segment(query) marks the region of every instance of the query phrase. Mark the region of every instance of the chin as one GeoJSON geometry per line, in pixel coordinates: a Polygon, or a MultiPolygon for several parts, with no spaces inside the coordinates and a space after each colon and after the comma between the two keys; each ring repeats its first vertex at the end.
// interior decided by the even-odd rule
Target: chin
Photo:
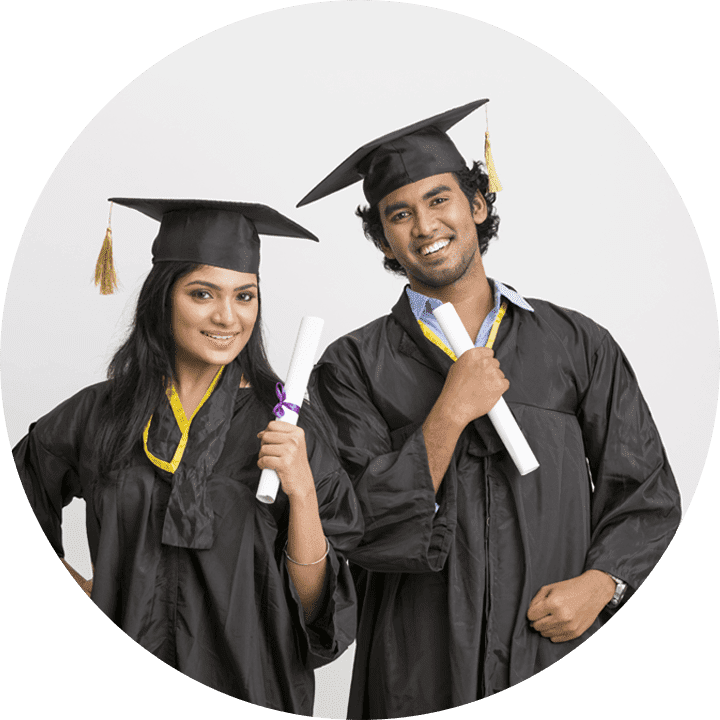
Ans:
{"type": "Polygon", "coordinates": [[[224,351],[218,351],[200,354],[197,359],[201,362],[209,366],[222,366],[227,365],[234,361],[240,354],[244,346],[238,349],[232,349],[224,351]]]}
{"type": "Polygon", "coordinates": [[[455,268],[451,270],[440,271],[431,275],[417,274],[413,277],[421,284],[435,289],[443,288],[455,282],[463,276],[464,272],[455,268]]]}

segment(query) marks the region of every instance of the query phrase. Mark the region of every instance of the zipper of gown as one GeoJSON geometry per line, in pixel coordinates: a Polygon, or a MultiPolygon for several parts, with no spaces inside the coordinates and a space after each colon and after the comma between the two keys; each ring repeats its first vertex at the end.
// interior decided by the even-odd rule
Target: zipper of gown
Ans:
{"type": "Polygon", "coordinates": [[[482,646],[482,665],[480,679],[481,698],[486,696],[486,684],[485,679],[489,642],[491,599],[490,543],[489,538],[491,512],[490,503],[490,490],[488,476],[488,468],[489,462],[488,457],[483,457],[483,475],[485,495],[484,547],[485,561],[484,583],[485,587],[483,607],[483,634],[481,642],[482,646]]]}
{"type": "Polygon", "coordinates": [[[172,579],[170,585],[172,596],[169,610],[170,616],[170,620],[169,618],[171,651],[169,655],[172,659],[172,666],[178,670],[177,641],[178,607],[179,583],[180,582],[179,573],[180,547],[168,547],[170,555],[170,565],[172,569],[172,579]]]}

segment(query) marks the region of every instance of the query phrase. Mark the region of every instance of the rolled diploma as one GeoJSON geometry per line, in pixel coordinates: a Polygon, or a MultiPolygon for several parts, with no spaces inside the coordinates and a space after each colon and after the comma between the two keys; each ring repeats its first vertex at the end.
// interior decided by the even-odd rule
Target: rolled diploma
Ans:
{"type": "MultiPolygon", "coordinates": [[[[324,322],[321,318],[306,316],[302,318],[291,359],[284,389],[286,396],[285,402],[291,403],[300,407],[303,401],[318,345],[324,322]]],[[[255,498],[266,504],[272,504],[275,500],[280,483],[277,473],[271,469],[263,469],[255,498]]],[[[284,414],[280,420],[297,426],[298,414],[283,405],[284,414]]]]}
{"type": "MultiPolygon", "coordinates": [[[[515,464],[520,474],[525,475],[538,468],[539,464],[505,401],[502,396],[489,412],[488,416],[515,464]]],[[[436,318],[453,351],[458,358],[466,351],[473,348],[474,344],[470,338],[459,316],[451,303],[445,303],[432,311],[436,318]]]]}

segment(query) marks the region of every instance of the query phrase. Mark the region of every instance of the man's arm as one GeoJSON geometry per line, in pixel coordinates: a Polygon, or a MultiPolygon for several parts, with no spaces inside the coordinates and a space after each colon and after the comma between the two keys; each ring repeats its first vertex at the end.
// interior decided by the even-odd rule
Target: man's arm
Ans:
{"type": "MultiPolygon", "coordinates": [[[[370,570],[386,572],[420,572],[437,571],[443,566],[453,539],[456,521],[455,494],[455,471],[451,459],[458,437],[467,423],[492,407],[508,385],[490,351],[481,349],[468,352],[453,368],[428,416],[408,417],[406,426],[391,430],[377,405],[384,395],[396,388],[385,388],[363,364],[359,347],[354,341],[344,340],[328,349],[315,370],[312,380],[335,429],[339,454],[355,488],[365,521],[365,534],[362,542],[351,554],[352,561],[370,570]],[[442,507],[436,513],[435,494],[442,481],[444,485],[442,507]],[[487,407],[478,407],[479,396],[487,407]],[[491,377],[478,382],[478,375],[491,377]]],[[[423,391],[409,386],[407,392],[412,394],[423,391]]],[[[397,377],[402,378],[406,369],[402,367],[397,377]]]]}
{"type": "Polygon", "coordinates": [[[627,360],[610,336],[606,335],[595,354],[592,375],[577,412],[594,487],[591,503],[592,535],[583,575],[541,588],[531,602],[527,614],[533,628],[554,642],[570,640],[582,634],[612,599],[616,588],[615,577],[627,583],[626,599],[639,586],[655,565],[672,538],[680,519],[680,496],[658,432],[627,360]]]}
{"type": "Polygon", "coordinates": [[[530,603],[527,615],[533,629],[553,642],[563,642],[577,638],[589,628],[603,609],[613,598],[616,584],[609,574],[592,569],[577,577],[542,587],[530,603]]]}
{"type": "Polygon", "coordinates": [[[461,356],[450,368],[441,393],[422,426],[429,467],[434,489],[438,491],[449,465],[458,440],[465,427],[472,421],[488,413],[510,386],[490,348],[474,348],[461,356]]]}

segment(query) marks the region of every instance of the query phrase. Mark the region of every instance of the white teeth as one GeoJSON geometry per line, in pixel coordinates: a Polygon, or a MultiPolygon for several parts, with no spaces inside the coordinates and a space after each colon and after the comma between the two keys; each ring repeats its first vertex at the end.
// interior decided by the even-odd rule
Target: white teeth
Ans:
{"type": "Polygon", "coordinates": [[[423,256],[436,252],[444,247],[449,244],[449,240],[443,239],[423,248],[421,252],[423,256]]]}
{"type": "Polygon", "coordinates": [[[227,340],[232,339],[233,335],[224,336],[218,335],[214,335],[207,333],[205,333],[207,336],[213,339],[220,340],[227,340]]]}

